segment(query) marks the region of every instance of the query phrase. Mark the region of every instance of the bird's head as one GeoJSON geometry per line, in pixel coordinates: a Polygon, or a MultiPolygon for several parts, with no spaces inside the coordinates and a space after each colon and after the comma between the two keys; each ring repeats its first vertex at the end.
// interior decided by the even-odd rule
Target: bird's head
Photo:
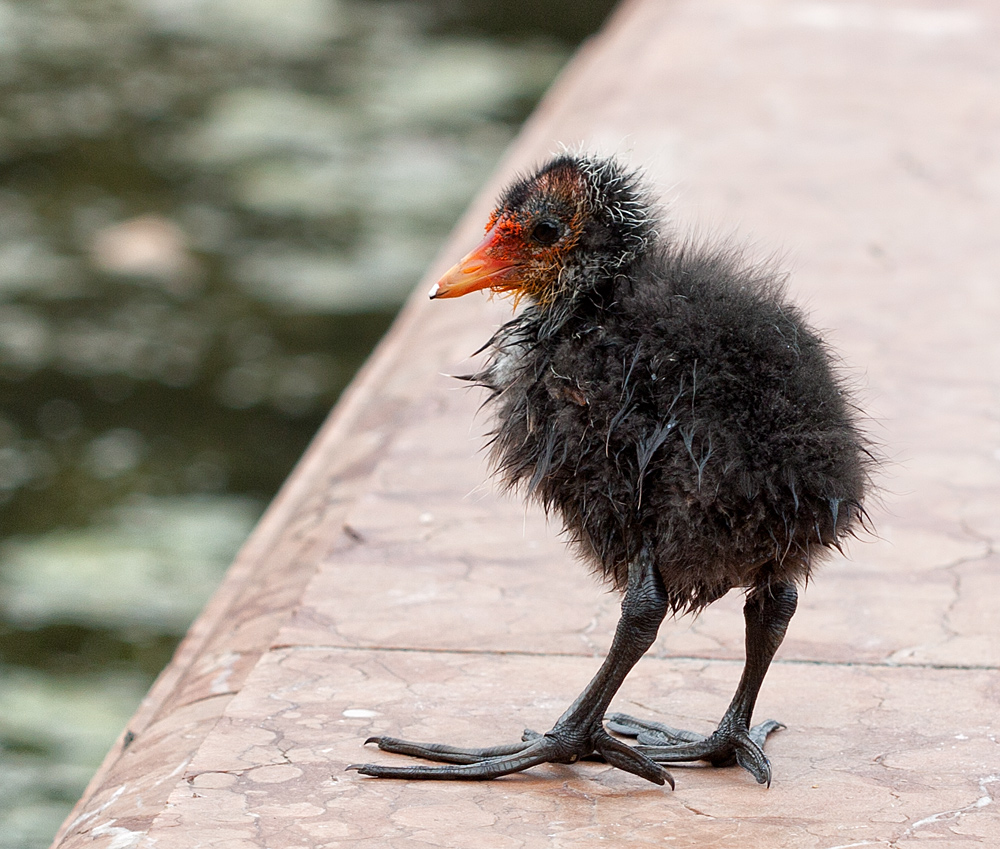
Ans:
{"type": "Polygon", "coordinates": [[[483,241],[443,276],[430,292],[430,298],[451,298],[484,289],[530,299],[543,308],[572,298],[579,293],[598,289],[644,251],[653,234],[652,211],[636,176],[614,161],[562,154],[528,177],[516,181],[503,194],[489,220],[483,241]]]}

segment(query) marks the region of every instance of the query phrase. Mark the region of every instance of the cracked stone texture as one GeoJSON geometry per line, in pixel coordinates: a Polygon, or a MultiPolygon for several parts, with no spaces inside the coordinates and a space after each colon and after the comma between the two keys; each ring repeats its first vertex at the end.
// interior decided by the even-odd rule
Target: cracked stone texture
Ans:
{"type": "MultiPolygon", "coordinates": [[[[601,35],[585,46],[537,112],[390,334],[330,418],[129,726],[135,742],[115,746],[55,842],[59,847],[346,847],[355,845],[497,847],[644,845],[792,848],[1000,846],[1000,748],[995,737],[1000,693],[1000,553],[1000,288],[999,7],[988,0],[860,3],[726,0],[636,0],[624,4],[601,35]],[[561,143],[618,153],[643,166],[667,201],[676,228],[748,240],[792,270],[789,289],[844,356],[883,456],[881,499],[871,510],[878,533],[830,561],[807,589],[762,693],[759,712],[789,724],[768,742],[776,779],[766,791],[740,771],[677,767],[675,793],[597,764],[547,767],[487,784],[378,782],[342,770],[351,761],[392,759],[360,745],[373,732],[478,745],[515,739],[525,726],[545,731],[589,678],[610,641],[619,603],[572,560],[539,512],[496,494],[479,451],[488,423],[475,415],[481,399],[442,374],[467,372],[469,356],[509,312],[508,303],[472,297],[431,305],[423,296],[429,282],[474,242],[499,186],[561,143]]],[[[627,681],[614,707],[704,731],[715,725],[736,685],[742,653],[740,598],[733,593],[697,619],[665,623],[655,647],[627,681]]]]}

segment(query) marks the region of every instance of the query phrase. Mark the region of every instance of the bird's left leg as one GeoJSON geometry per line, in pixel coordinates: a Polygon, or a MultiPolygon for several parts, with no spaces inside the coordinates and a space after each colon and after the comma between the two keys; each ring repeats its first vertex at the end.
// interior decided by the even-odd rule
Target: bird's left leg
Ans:
{"type": "Polygon", "coordinates": [[[522,741],[510,745],[479,749],[467,749],[431,743],[414,743],[387,737],[374,737],[365,742],[376,742],[381,750],[443,762],[446,766],[385,766],[373,764],[357,764],[347,767],[368,776],[419,779],[488,779],[514,773],[542,763],[572,763],[595,754],[608,763],[658,784],[674,783],[668,771],[649,758],[607,733],[603,725],[604,713],[628,673],[653,642],[667,610],[667,599],[661,578],[649,554],[644,550],[629,566],[629,582],[622,605],[622,612],[610,651],[597,674],[581,694],[546,734],[526,732],[522,741]]]}
{"type": "Polygon", "coordinates": [[[720,767],[737,763],[749,771],[759,783],[770,785],[771,777],[770,763],[763,752],[763,744],[770,732],[785,727],[772,719],[751,728],[750,723],[757,696],[772,659],[784,636],[797,604],[797,592],[793,583],[781,583],[756,587],[748,595],[744,610],[746,629],[746,664],[734,698],[714,733],[706,737],[693,732],[683,731],[658,723],[641,720],[622,714],[608,715],[608,727],[617,733],[638,739],[636,749],[660,764],[703,760],[720,767]]]}

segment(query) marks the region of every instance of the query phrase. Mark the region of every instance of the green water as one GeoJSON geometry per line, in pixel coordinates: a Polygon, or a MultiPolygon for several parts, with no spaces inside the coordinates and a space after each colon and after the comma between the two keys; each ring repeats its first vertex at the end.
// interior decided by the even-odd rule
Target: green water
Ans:
{"type": "Polygon", "coordinates": [[[611,0],[529,2],[313,0],[0,0],[0,847],[45,847],[279,485],[531,108],[580,40],[600,25],[611,0]]]}

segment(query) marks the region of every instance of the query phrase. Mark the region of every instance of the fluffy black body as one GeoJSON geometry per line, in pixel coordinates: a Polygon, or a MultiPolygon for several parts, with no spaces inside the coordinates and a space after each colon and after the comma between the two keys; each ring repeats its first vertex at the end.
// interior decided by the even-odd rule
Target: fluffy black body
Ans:
{"type": "Polygon", "coordinates": [[[645,547],[652,551],[674,611],[699,610],[733,588],[805,579],[818,555],[853,530],[859,517],[867,478],[865,447],[848,400],[821,339],[782,297],[782,287],[770,271],[741,262],[740,255],[651,242],[636,258],[597,281],[553,322],[544,308],[531,304],[493,338],[491,363],[476,379],[490,388],[497,422],[492,445],[494,463],[508,485],[519,486],[561,517],[570,538],[598,572],[624,590],[630,561],[645,547]]]}

